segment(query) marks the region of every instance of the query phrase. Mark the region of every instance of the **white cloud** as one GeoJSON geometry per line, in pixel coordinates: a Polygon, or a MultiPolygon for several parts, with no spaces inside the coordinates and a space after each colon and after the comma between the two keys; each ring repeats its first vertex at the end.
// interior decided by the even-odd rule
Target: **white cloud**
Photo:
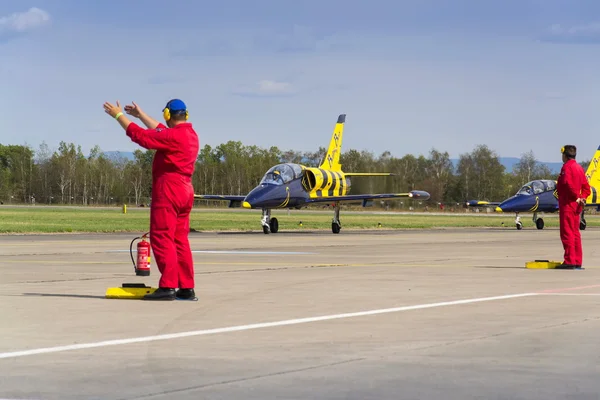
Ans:
{"type": "Polygon", "coordinates": [[[239,90],[234,92],[234,94],[244,96],[288,96],[296,93],[292,84],[287,82],[280,82],[272,80],[262,80],[257,82],[254,86],[250,87],[244,86],[239,90]]]}
{"type": "Polygon", "coordinates": [[[270,80],[262,80],[258,82],[258,92],[265,94],[277,94],[288,93],[292,91],[292,84],[285,82],[278,82],[270,80]]]}
{"type": "Polygon", "coordinates": [[[600,23],[592,23],[585,25],[580,25],[568,27],[564,27],[559,24],[554,24],[551,28],[552,33],[558,34],[569,35],[579,35],[600,34],[600,23]]]}
{"type": "Polygon", "coordinates": [[[600,23],[597,22],[581,25],[564,26],[560,24],[556,24],[552,25],[546,34],[542,36],[542,40],[553,42],[576,43],[596,43],[600,42],[600,23]]]}
{"type": "Polygon", "coordinates": [[[0,17],[0,33],[8,32],[19,33],[24,33],[43,26],[50,22],[51,17],[47,12],[36,7],[32,7],[27,12],[16,12],[8,16],[0,17]]]}

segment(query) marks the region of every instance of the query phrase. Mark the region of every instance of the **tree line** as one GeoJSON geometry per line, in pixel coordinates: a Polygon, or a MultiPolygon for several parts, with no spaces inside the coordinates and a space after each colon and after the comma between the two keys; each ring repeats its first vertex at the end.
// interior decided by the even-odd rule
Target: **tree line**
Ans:
{"type": "MultiPolygon", "coordinates": [[[[133,160],[120,156],[106,155],[97,145],[86,155],[77,144],[60,142],[58,149],[52,150],[43,142],[37,150],[25,145],[0,145],[0,201],[4,204],[34,203],[39,204],[106,205],[130,204],[143,205],[149,203],[151,191],[151,172],[154,150],[135,150],[133,160]]],[[[344,171],[367,172],[391,172],[399,175],[394,177],[352,177],[352,194],[403,192],[415,189],[429,191],[432,199],[426,204],[461,204],[470,199],[497,201],[512,195],[526,182],[536,179],[557,179],[557,174],[551,172],[547,166],[537,161],[532,151],[525,153],[510,173],[503,166],[497,153],[484,145],[478,145],[472,152],[461,154],[455,167],[447,153],[432,149],[427,156],[409,154],[399,158],[387,151],[377,156],[371,152],[352,149],[343,152],[340,158],[344,171]]],[[[193,179],[196,194],[245,194],[255,186],[270,167],[281,162],[299,163],[314,167],[320,165],[327,148],[319,147],[315,152],[284,151],[276,147],[264,148],[235,141],[229,141],[214,147],[205,144],[200,150],[193,179]]],[[[398,206],[399,200],[386,203],[392,207],[398,206]]],[[[590,161],[579,162],[585,169],[590,161]]]]}

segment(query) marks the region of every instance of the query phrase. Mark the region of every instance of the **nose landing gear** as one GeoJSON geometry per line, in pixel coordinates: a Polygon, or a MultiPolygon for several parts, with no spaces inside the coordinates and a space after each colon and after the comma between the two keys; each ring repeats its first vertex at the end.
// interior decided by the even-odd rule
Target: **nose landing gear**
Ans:
{"type": "MultiPolygon", "coordinates": [[[[541,218],[538,218],[538,214],[539,213],[535,212],[533,213],[533,217],[532,219],[535,224],[537,229],[540,230],[544,229],[545,224],[544,220],[540,217],[541,218]]],[[[523,225],[520,219],[519,213],[516,213],[515,225],[516,225],[517,230],[521,230],[523,227],[523,225]]]]}
{"type": "Polygon", "coordinates": [[[261,224],[263,229],[263,233],[266,234],[273,233],[277,233],[278,231],[278,222],[277,218],[271,218],[271,210],[269,209],[262,209],[262,215],[261,224]]]}

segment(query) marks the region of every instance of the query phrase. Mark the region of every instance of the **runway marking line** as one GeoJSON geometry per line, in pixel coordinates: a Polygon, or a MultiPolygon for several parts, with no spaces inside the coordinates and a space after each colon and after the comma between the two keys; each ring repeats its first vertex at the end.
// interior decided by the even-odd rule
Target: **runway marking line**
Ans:
{"type": "Polygon", "coordinates": [[[562,293],[562,292],[600,287],[600,284],[559,289],[550,289],[534,292],[499,296],[469,299],[390,308],[312,317],[243,325],[227,327],[192,331],[169,334],[123,339],[112,340],[88,343],[34,349],[0,353],[0,359],[21,357],[35,355],[102,347],[182,338],[187,337],[242,331],[300,324],[323,321],[382,314],[464,304],[469,304],[489,301],[548,295],[591,295],[587,293],[562,293]]]}
{"type": "Polygon", "coordinates": [[[448,306],[483,302],[533,296],[539,295],[539,293],[525,293],[490,297],[458,300],[409,306],[398,307],[329,315],[294,319],[271,322],[259,323],[193,331],[142,337],[123,339],[110,340],[97,342],[51,347],[0,353],[0,359],[21,357],[34,355],[103,347],[110,346],[175,339],[187,337],[252,330],[266,328],[285,326],[340,319],[375,315],[391,313],[448,306]]]}
{"type": "MultiPolygon", "coordinates": [[[[62,264],[67,265],[90,264],[98,264],[121,265],[126,264],[131,265],[131,261],[71,261],[49,260],[45,260],[41,261],[37,260],[0,260],[0,265],[5,264],[62,264]]],[[[252,265],[275,266],[307,266],[307,263],[293,263],[271,262],[202,262],[194,261],[194,265],[252,265]]],[[[329,265],[341,265],[339,264],[326,264],[329,265]]],[[[323,263],[318,265],[324,265],[323,263]]]]}
{"type": "MultiPolygon", "coordinates": [[[[308,252],[280,251],[250,251],[238,250],[240,251],[232,250],[192,250],[191,253],[212,254],[229,254],[233,255],[238,254],[250,255],[248,254],[259,255],[317,255],[320,253],[308,252]]],[[[129,250],[106,250],[105,253],[118,253],[129,252],[129,250]]],[[[136,253],[138,251],[132,248],[132,253],[136,253]]]]}

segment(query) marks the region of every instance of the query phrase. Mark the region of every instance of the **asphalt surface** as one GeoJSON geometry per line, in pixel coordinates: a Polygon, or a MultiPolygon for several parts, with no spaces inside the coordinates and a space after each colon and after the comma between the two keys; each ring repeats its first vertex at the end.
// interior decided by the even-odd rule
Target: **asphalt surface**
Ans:
{"type": "Polygon", "coordinates": [[[590,228],[583,232],[584,271],[526,270],[524,262],[535,259],[562,260],[562,250],[557,229],[527,230],[465,229],[320,233],[236,234],[190,233],[196,268],[198,302],[156,302],[104,299],[106,289],[130,281],[156,286],[159,274],[153,263],[151,277],[135,277],[128,250],[130,240],[137,235],[13,235],[0,238],[0,316],[0,398],[13,399],[528,399],[599,399],[600,387],[598,377],[600,314],[600,255],[597,249],[600,231],[590,228]]]}

